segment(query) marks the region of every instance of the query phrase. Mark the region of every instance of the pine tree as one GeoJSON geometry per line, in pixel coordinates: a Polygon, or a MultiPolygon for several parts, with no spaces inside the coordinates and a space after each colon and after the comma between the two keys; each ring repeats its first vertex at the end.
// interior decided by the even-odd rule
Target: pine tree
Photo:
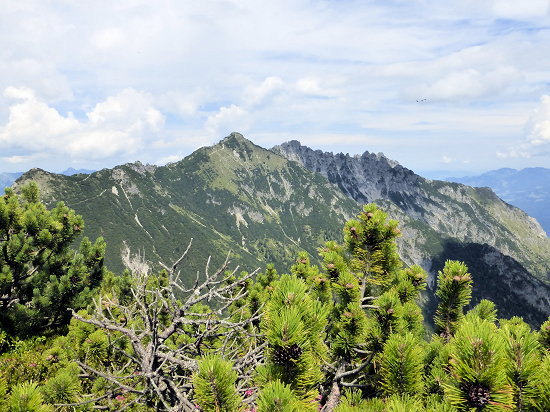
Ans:
{"type": "Polygon", "coordinates": [[[216,355],[208,355],[199,360],[198,372],[193,375],[193,383],[195,390],[195,397],[196,401],[205,412],[232,412],[237,410],[242,401],[235,388],[235,383],[237,379],[237,373],[232,370],[232,364],[216,355]]]}
{"type": "Polygon", "coordinates": [[[323,377],[320,367],[327,358],[327,349],[323,342],[322,337],[330,307],[319,300],[315,300],[308,293],[308,288],[306,282],[295,275],[283,275],[277,284],[273,295],[269,301],[261,323],[261,330],[265,333],[268,344],[267,358],[265,364],[257,368],[258,382],[262,388],[269,382],[279,381],[292,390],[297,402],[301,403],[302,410],[316,410],[312,403],[318,396],[317,387],[323,377]]]}
{"type": "Polygon", "coordinates": [[[506,367],[506,348],[504,340],[498,332],[496,325],[488,321],[477,318],[465,321],[458,329],[450,342],[449,373],[447,380],[444,384],[445,390],[445,399],[459,411],[503,411],[510,408],[512,404],[512,389],[507,380],[506,367]]]}
{"type": "Polygon", "coordinates": [[[514,411],[520,412],[534,410],[539,387],[541,381],[548,377],[541,374],[541,366],[540,347],[535,334],[531,333],[530,327],[521,318],[515,317],[509,320],[500,320],[500,332],[503,336],[505,344],[506,361],[506,373],[509,383],[513,390],[513,399],[514,411]]]}
{"type": "Polygon", "coordinates": [[[460,323],[464,316],[463,307],[468,304],[471,298],[471,287],[472,279],[465,264],[457,261],[447,261],[442,273],[440,270],[438,277],[438,287],[436,294],[441,300],[438,306],[435,319],[436,332],[448,342],[454,334],[458,328],[460,323]]]}
{"type": "MultiPolygon", "coordinates": [[[[423,334],[422,316],[418,307],[414,302],[425,285],[426,274],[418,265],[401,271],[402,264],[397,251],[395,239],[401,235],[397,221],[388,219],[388,215],[372,204],[364,205],[364,210],[357,219],[348,221],[344,228],[344,247],[329,241],[320,253],[323,259],[323,266],[333,292],[333,310],[330,317],[330,329],[327,335],[327,344],[330,348],[332,357],[327,373],[330,384],[323,411],[333,411],[340,401],[343,388],[350,387],[360,389],[364,396],[371,396],[381,390],[379,383],[380,379],[372,362],[380,362],[387,341],[394,334],[404,334],[408,331],[413,335],[419,336],[423,334]]],[[[422,374],[417,370],[421,360],[420,352],[412,347],[412,341],[407,343],[406,356],[401,356],[402,367],[415,371],[410,377],[416,382],[421,382],[422,374]]]]}
{"type": "Polygon", "coordinates": [[[79,253],[74,253],[69,247],[81,235],[84,227],[83,218],[67,207],[60,201],[52,211],[47,211],[39,199],[39,190],[37,184],[32,182],[22,188],[22,197],[17,196],[10,187],[5,189],[5,194],[0,201],[0,327],[12,334],[25,335],[40,333],[49,328],[68,323],[70,315],[66,308],[80,309],[90,303],[93,293],[100,285],[103,275],[103,265],[105,245],[101,237],[93,245],[86,237],[82,240],[79,253]]]}

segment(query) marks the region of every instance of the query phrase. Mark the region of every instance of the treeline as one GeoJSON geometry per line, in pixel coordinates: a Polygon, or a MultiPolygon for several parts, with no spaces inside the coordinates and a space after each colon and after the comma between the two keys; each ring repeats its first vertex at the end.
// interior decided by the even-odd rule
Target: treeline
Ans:
{"type": "Polygon", "coordinates": [[[322,266],[310,265],[308,253],[301,252],[287,274],[279,275],[270,264],[264,273],[229,271],[229,256],[220,268],[211,268],[208,262],[193,284],[184,285],[178,280],[192,254],[192,241],[179,260],[155,274],[139,256],[124,255],[126,270],[118,277],[103,268],[105,245],[101,238],[93,244],[84,237],[77,252],[70,248],[85,226],[81,218],[61,202],[50,212],[40,202],[36,184],[23,187],[21,198],[7,188],[0,204],[0,411],[224,411],[392,411],[549,411],[550,403],[550,319],[535,332],[520,318],[498,319],[494,303],[485,300],[465,314],[464,307],[470,300],[473,279],[464,263],[449,260],[437,278],[439,303],[433,333],[428,333],[418,302],[428,276],[419,265],[403,269],[394,240],[401,235],[397,224],[374,205],[366,205],[358,218],[345,223],[342,245],[331,240],[319,249],[322,266]]]}

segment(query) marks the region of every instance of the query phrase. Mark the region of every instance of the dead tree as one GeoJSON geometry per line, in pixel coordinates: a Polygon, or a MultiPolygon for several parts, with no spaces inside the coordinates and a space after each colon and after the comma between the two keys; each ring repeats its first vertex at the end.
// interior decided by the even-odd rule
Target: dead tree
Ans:
{"type": "Polygon", "coordinates": [[[136,269],[145,265],[134,265],[132,290],[133,302],[127,306],[119,303],[113,290],[112,296],[101,296],[95,300],[95,311],[90,317],[81,316],[73,311],[73,316],[80,321],[97,327],[105,331],[111,349],[122,361],[100,367],[92,367],[84,359],[76,360],[85,373],[93,378],[104,378],[108,383],[109,389],[102,402],[106,406],[96,405],[96,409],[105,409],[110,399],[121,393],[132,394],[128,402],[118,409],[123,410],[136,403],[148,403],[158,410],[171,411],[197,411],[192,399],[191,374],[198,369],[198,361],[205,353],[218,353],[224,358],[232,361],[239,376],[236,387],[243,392],[247,389],[250,373],[262,359],[266,344],[263,338],[251,325],[261,319],[261,307],[248,317],[227,313],[232,303],[246,296],[245,282],[259,271],[258,270],[236,279],[232,276],[237,272],[238,266],[229,276],[226,272],[229,262],[229,254],[221,267],[211,275],[208,260],[204,276],[198,273],[193,286],[186,288],[179,279],[178,267],[187,255],[192,243],[192,239],[183,255],[170,267],[161,264],[165,269],[161,277],[136,269]],[[216,302],[214,309],[200,310],[199,304],[204,302],[216,302]],[[123,341],[130,343],[124,347],[123,341]]]}

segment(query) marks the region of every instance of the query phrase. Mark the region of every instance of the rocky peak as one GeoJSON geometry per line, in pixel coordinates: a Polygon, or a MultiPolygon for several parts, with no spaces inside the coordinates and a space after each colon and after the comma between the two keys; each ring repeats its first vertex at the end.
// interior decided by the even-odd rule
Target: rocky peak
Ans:
{"type": "Polygon", "coordinates": [[[425,180],[410,170],[402,166],[396,161],[390,160],[382,153],[375,154],[366,151],[360,156],[353,156],[341,153],[335,155],[331,152],[324,152],[307,147],[294,140],[274,147],[271,150],[289,160],[296,161],[309,170],[320,173],[331,182],[337,184],[342,191],[350,197],[361,203],[369,203],[382,198],[390,200],[403,208],[407,208],[406,202],[409,197],[418,195],[418,184],[425,180]]]}
{"type": "Polygon", "coordinates": [[[534,275],[548,282],[545,266],[532,263],[546,261],[550,253],[550,241],[538,223],[524,212],[504,202],[489,188],[474,188],[460,184],[425,179],[381,154],[375,154],[367,152],[360,156],[353,156],[313,150],[294,140],[274,147],[272,151],[290,160],[296,161],[309,170],[320,173],[332,183],[336,184],[349,197],[361,203],[367,203],[388,200],[397,206],[408,217],[426,224],[444,237],[454,239],[459,242],[468,242],[493,246],[500,252],[519,261],[534,275]]]}
{"type": "Polygon", "coordinates": [[[124,165],[126,166],[142,175],[144,175],[147,173],[154,174],[155,170],[156,171],[157,167],[156,165],[152,165],[148,163],[144,165],[140,160],[137,161],[133,163],[128,163],[124,165]]]}

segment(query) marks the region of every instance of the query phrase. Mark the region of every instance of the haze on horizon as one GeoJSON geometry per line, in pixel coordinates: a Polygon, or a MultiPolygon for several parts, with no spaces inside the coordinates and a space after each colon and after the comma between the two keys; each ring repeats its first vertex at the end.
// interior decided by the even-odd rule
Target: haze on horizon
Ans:
{"type": "Polygon", "coordinates": [[[378,151],[420,174],[438,170],[477,173],[499,168],[550,167],[550,45],[549,0],[502,0],[441,2],[433,0],[359,1],[352,0],[314,1],[299,0],[270,2],[237,0],[82,2],[63,1],[51,2],[6,0],[0,18],[0,172],[25,171],[36,166],[56,173],[69,168],[99,169],[137,160],[159,165],[178,160],[202,146],[215,144],[235,130],[265,149],[292,139],[314,149],[355,154],[378,151]]]}

